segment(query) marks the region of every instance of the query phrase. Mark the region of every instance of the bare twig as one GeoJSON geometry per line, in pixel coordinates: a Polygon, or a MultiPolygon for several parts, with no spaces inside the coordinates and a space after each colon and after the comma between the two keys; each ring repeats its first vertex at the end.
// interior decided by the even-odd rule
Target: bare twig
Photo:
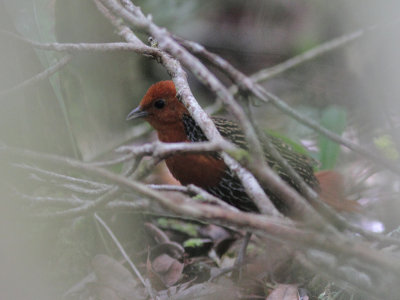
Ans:
{"type": "Polygon", "coordinates": [[[49,77],[56,72],[62,68],[72,59],[72,55],[68,54],[67,54],[55,64],[42,72],[37,74],[34,76],[15,86],[5,90],[1,91],[0,92],[0,98],[2,98],[13,93],[26,88],[35,84],[49,77]]]}
{"type": "Polygon", "coordinates": [[[17,191],[14,192],[20,197],[27,200],[31,201],[32,206],[33,205],[59,205],[77,207],[75,206],[80,206],[89,201],[87,200],[83,200],[76,197],[66,198],[61,198],[48,196],[44,197],[27,195],[17,191]]]}
{"type": "MultiPolygon", "coordinates": [[[[52,206],[57,206],[82,207],[93,201],[81,199],[73,195],[69,198],[62,198],[47,196],[45,197],[28,195],[15,191],[18,196],[24,199],[31,201],[31,205],[40,206],[42,205],[47,207],[52,206]]],[[[130,201],[114,200],[108,203],[103,209],[108,209],[113,211],[118,210],[122,210],[126,212],[128,208],[133,212],[145,212],[149,207],[149,201],[146,199],[139,199],[134,202],[130,201]]]]}
{"type": "Polygon", "coordinates": [[[226,152],[229,148],[232,152],[235,148],[231,145],[223,140],[219,142],[210,142],[188,143],[164,143],[156,141],[152,143],[139,146],[121,146],[115,151],[120,152],[128,152],[132,153],[136,155],[151,155],[157,157],[164,158],[176,153],[201,153],[213,151],[220,151],[225,150],[226,152]]]}
{"type": "Polygon", "coordinates": [[[102,167],[114,165],[126,162],[132,160],[134,157],[135,156],[131,153],[129,153],[129,154],[118,157],[114,159],[111,159],[106,161],[102,161],[92,162],[92,165],[97,166],[104,166],[102,167]]]}
{"type": "Polygon", "coordinates": [[[384,24],[377,24],[348,33],[318,45],[313,48],[272,67],[258,71],[251,76],[251,79],[257,82],[263,82],[269,80],[269,79],[309,61],[327,53],[345,46],[348,45],[369,33],[373,32],[380,28],[398,25],[399,20],[394,20],[384,24]]]}
{"type": "MultiPolygon", "coordinates": [[[[74,217],[95,212],[96,211],[115,199],[122,192],[118,186],[110,186],[110,188],[98,198],[93,201],[89,201],[85,203],[81,206],[72,208],[62,211],[52,212],[38,215],[37,217],[43,217],[51,219],[68,218],[74,217]]],[[[64,166],[68,166],[73,168],[81,163],[68,158],[61,157],[54,155],[49,155],[46,160],[60,163],[64,166]]],[[[124,175],[129,176],[135,171],[140,159],[137,159],[134,164],[133,167],[125,171],[124,175]]],[[[22,155],[23,151],[29,158],[29,153],[33,154],[34,153],[27,150],[24,150],[18,154],[22,155]]],[[[82,163],[83,165],[89,166],[92,164],[85,163],[87,164],[82,163]]],[[[44,157],[38,154],[37,158],[44,157]]],[[[72,186],[68,186],[69,189],[73,188],[72,186]]],[[[12,154],[16,155],[18,151],[12,154]]],[[[90,192],[90,190],[86,192],[90,192]]]]}
{"type": "Polygon", "coordinates": [[[112,231],[102,219],[95,213],[94,215],[96,220],[100,223],[110,236],[114,242],[124,258],[132,269],[143,285],[146,289],[148,293],[152,298],[152,299],[156,299],[155,296],[154,292],[149,282],[143,278],[139,271],[134,264],[112,231]]]}
{"type": "MultiPolygon", "coordinates": [[[[68,166],[83,171],[89,175],[96,177],[101,177],[106,180],[121,187],[122,189],[135,191],[145,197],[156,201],[166,208],[184,216],[211,220],[218,224],[229,224],[241,229],[249,230],[261,234],[266,234],[279,240],[288,242],[305,250],[314,248],[343,259],[343,263],[361,265],[365,268],[370,266],[372,268],[383,270],[394,276],[400,276],[400,261],[396,258],[387,253],[378,251],[373,249],[367,244],[348,238],[344,235],[333,235],[329,233],[322,233],[299,228],[277,219],[259,215],[232,211],[212,205],[204,204],[200,205],[192,201],[184,201],[172,198],[170,199],[149,189],[141,183],[103,169],[95,167],[79,162],[50,155],[45,155],[29,151],[16,149],[11,150],[3,146],[0,150],[10,152],[15,155],[50,163],[58,164],[60,166],[68,166]]],[[[360,288],[364,288],[362,282],[353,282],[354,285],[360,288]]]]}
{"type": "MultiPolygon", "coordinates": [[[[143,145],[139,147],[125,146],[120,147],[118,151],[128,151],[135,154],[150,155],[162,159],[172,154],[186,152],[222,151],[223,150],[227,152],[233,151],[231,144],[226,143],[222,142],[180,143],[167,143],[155,142],[151,144],[143,145]]],[[[291,208],[299,215],[309,215],[305,209],[304,201],[299,194],[291,188],[287,188],[283,180],[271,170],[263,167],[256,163],[252,165],[252,170],[257,170],[260,178],[270,181],[274,181],[274,184],[268,186],[279,195],[283,193],[283,196],[291,208]]],[[[237,169],[235,170],[242,182],[247,182],[247,172],[242,172],[237,163],[227,155],[223,158],[230,163],[231,167],[235,168],[236,165],[237,169]]],[[[254,195],[258,195],[258,191],[255,189],[248,192],[254,195]]],[[[257,202],[257,196],[255,200],[259,207],[261,207],[265,204],[262,202],[257,202]]],[[[316,218],[307,220],[311,222],[316,218]]],[[[252,187],[247,185],[247,189],[252,188],[252,187]]],[[[269,207],[265,207],[265,211],[269,209],[269,207]]]]}
{"type": "Polygon", "coordinates": [[[221,207],[234,211],[238,211],[238,209],[234,207],[214,196],[209,193],[201,188],[194,185],[183,186],[175,185],[157,185],[151,184],[147,186],[155,190],[164,191],[168,191],[179,192],[187,194],[193,196],[198,196],[201,198],[197,200],[207,203],[216,204],[221,207]]]}
{"type": "Polygon", "coordinates": [[[99,52],[122,51],[131,51],[145,55],[153,57],[158,53],[157,49],[148,46],[142,43],[128,43],[124,42],[102,43],[41,43],[30,40],[17,35],[10,32],[1,31],[12,37],[30,45],[35,48],[43,50],[49,50],[53,51],[74,53],[91,51],[92,52],[99,52]]]}
{"type": "Polygon", "coordinates": [[[46,176],[47,178],[54,179],[54,182],[59,182],[59,181],[82,185],[83,186],[91,190],[97,190],[100,192],[104,192],[112,186],[105,184],[90,180],[75,177],[43,169],[36,166],[32,166],[27,164],[22,164],[18,163],[13,165],[14,166],[38,173],[46,176]]]}
{"type": "Polygon", "coordinates": [[[400,277],[400,263],[399,259],[387,253],[372,249],[368,244],[360,242],[341,234],[320,233],[314,230],[310,231],[298,228],[287,223],[280,219],[249,213],[230,211],[213,205],[203,204],[198,204],[193,201],[184,201],[172,198],[168,198],[161,194],[150,189],[141,183],[114,173],[107,170],[95,167],[75,160],[62,158],[52,155],[46,155],[30,151],[2,146],[0,150],[2,154],[8,154],[12,156],[16,156],[28,158],[69,167],[89,173],[95,177],[100,177],[127,190],[133,191],[145,197],[156,201],[166,208],[181,215],[197,218],[213,220],[213,222],[222,224],[227,223],[232,224],[246,230],[256,231],[261,234],[266,234],[280,240],[292,243],[306,249],[315,248],[335,255],[339,255],[346,260],[351,259],[355,259],[367,264],[375,265],[400,277]]]}
{"type": "Polygon", "coordinates": [[[69,218],[87,214],[93,213],[111,201],[115,199],[116,194],[119,190],[118,187],[113,187],[97,199],[94,201],[88,202],[81,206],[61,211],[40,214],[36,217],[51,219],[69,218]]]}
{"type": "Polygon", "coordinates": [[[305,52],[291,58],[281,63],[269,68],[261,70],[255,73],[250,78],[256,82],[261,82],[266,81],[280,74],[298,66],[302,64],[318,57],[322,55],[347,45],[363,36],[367,30],[361,29],[333,39],[319,45],[305,52]]]}
{"type": "Polygon", "coordinates": [[[275,95],[269,92],[265,91],[265,94],[273,105],[275,106],[283,112],[289,115],[301,123],[313,129],[319,133],[338,143],[343,145],[357,153],[358,153],[370,159],[375,163],[383,166],[395,173],[395,174],[400,175],[400,167],[396,164],[381,157],[370,151],[365,147],[360,146],[332,132],[321,126],[317,123],[313,121],[308,118],[303,116],[288,105],[281,99],[275,95]]]}

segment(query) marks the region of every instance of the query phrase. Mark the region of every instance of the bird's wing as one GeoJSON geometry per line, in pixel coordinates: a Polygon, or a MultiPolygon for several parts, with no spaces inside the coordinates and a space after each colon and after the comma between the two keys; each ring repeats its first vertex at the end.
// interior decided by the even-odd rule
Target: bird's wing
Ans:
{"type": "Polygon", "coordinates": [[[212,119],[216,127],[221,135],[222,136],[239,147],[243,149],[248,150],[248,147],[245,138],[241,129],[235,122],[226,119],[221,117],[212,117],[212,119]]]}
{"type": "MultiPolygon", "coordinates": [[[[318,189],[319,183],[315,176],[313,166],[317,163],[312,158],[306,155],[295,150],[288,144],[281,139],[270,135],[266,135],[266,137],[275,147],[283,158],[286,159],[293,168],[303,179],[307,184],[313,188],[318,189]]],[[[268,152],[269,151],[264,151],[266,159],[269,164],[273,163],[273,167],[279,175],[285,179],[287,177],[289,182],[291,181],[282,166],[276,162],[268,152]]],[[[265,143],[267,142],[263,139],[264,149],[266,148],[265,143]]]]}
{"type": "MultiPolygon", "coordinates": [[[[313,167],[315,161],[310,157],[298,152],[291,146],[279,138],[265,133],[260,139],[261,142],[264,149],[264,155],[266,160],[272,169],[273,169],[284,179],[293,185],[295,185],[287,174],[283,166],[274,159],[267,149],[266,145],[267,139],[274,145],[283,158],[285,158],[295,170],[311,187],[316,188],[318,187],[318,181],[315,177],[313,167]]],[[[249,150],[243,133],[240,127],[235,122],[219,117],[213,117],[212,119],[221,135],[242,149],[249,150]]]]}

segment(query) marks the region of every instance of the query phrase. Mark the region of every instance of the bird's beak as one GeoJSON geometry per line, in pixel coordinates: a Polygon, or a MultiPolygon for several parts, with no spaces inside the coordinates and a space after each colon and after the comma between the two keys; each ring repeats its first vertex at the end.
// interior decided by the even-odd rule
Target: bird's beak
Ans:
{"type": "Polygon", "coordinates": [[[148,112],[143,110],[142,110],[140,106],[138,106],[138,107],[131,111],[126,118],[126,120],[130,120],[138,118],[140,118],[148,116],[148,112]]]}

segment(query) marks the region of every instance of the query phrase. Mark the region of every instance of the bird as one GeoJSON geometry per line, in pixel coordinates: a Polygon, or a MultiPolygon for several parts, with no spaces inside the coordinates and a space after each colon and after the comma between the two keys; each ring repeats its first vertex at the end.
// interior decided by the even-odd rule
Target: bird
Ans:
{"type": "MultiPolygon", "coordinates": [[[[183,153],[171,155],[164,160],[171,174],[183,185],[193,184],[200,187],[229,204],[245,212],[261,213],[256,205],[247,194],[243,185],[237,175],[226,165],[218,152],[208,153],[183,153]]],[[[143,118],[156,130],[159,140],[166,143],[185,142],[203,142],[208,140],[203,131],[190,114],[184,104],[180,101],[173,81],[167,80],[151,85],[137,107],[128,114],[127,120],[143,118]]],[[[314,172],[315,161],[306,155],[297,151],[290,145],[278,137],[267,133],[260,138],[261,144],[265,144],[267,138],[271,142],[283,157],[312,189],[319,193],[324,200],[333,207],[340,211],[354,211],[357,204],[353,201],[345,200],[343,196],[343,179],[337,172],[331,171],[314,172]]],[[[220,135],[242,149],[248,150],[246,139],[240,126],[235,122],[222,117],[211,117],[220,135]]],[[[269,166],[285,181],[301,194],[300,188],[286,171],[284,167],[263,147],[265,159],[269,166]]],[[[279,211],[286,215],[290,215],[290,208],[286,206],[284,201],[270,191],[267,186],[262,186],[265,192],[279,211]]]]}

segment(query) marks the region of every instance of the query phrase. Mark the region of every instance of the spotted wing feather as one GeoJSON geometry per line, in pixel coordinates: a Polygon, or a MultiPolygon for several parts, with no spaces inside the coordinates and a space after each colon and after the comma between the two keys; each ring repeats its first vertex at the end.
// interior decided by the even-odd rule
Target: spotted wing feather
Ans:
{"type": "MultiPolygon", "coordinates": [[[[206,188],[209,192],[230,204],[244,211],[252,211],[257,212],[258,210],[256,206],[248,196],[242,184],[235,174],[227,167],[219,183],[213,187],[206,188]]],[[[308,157],[293,150],[291,146],[282,141],[281,139],[267,135],[260,140],[265,142],[265,138],[269,140],[278,150],[284,159],[285,158],[298,174],[313,188],[318,188],[318,182],[314,175],[312,165],[308,157]]],[[[212,119],[221,135],[242,149],[249,150],[245,138],[241,129],[236,123],[224,118],[214,117],[212,119]]],[[[195,142],[207,141],[207,138],[201,129],[189,115],[185,115],[183,119],[186,135],[190,141],[195,142]]],[[[277,162],[264,147],[264,152],[266,161],[277,174],[294,187],[298,189],[290,177],[286,173],[280,163],[277,162]]],[[[281,201],[269,191],[267,187],[264,187],[264,190],[277,207],[279,209],[284,211],[286,209],[281,201]]],[[[213,153],[212,155],[218,159],[222,159],[218,153],[213,153]]]]}

